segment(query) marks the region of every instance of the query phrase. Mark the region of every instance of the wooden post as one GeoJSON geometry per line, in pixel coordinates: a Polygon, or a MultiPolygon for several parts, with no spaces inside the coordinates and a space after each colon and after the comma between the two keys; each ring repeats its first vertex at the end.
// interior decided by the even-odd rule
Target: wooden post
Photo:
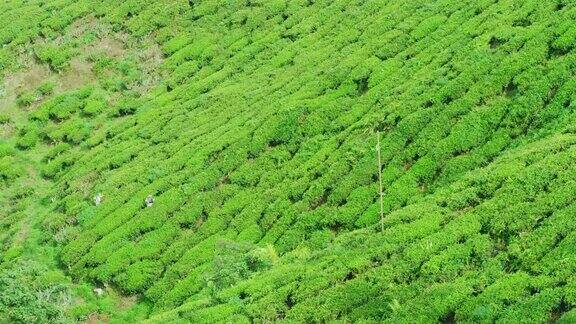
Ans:
{"type": "Polygon", "coordinates": [[[377,131],[377,146],[378,170],[379,194],[380,210],[380,216],[381,230],[383,233],[384,229],[384,222],[383,201],[383,196],[382,175],[382,169],[381,154],[380,133],[381,132],[377,131]]]}

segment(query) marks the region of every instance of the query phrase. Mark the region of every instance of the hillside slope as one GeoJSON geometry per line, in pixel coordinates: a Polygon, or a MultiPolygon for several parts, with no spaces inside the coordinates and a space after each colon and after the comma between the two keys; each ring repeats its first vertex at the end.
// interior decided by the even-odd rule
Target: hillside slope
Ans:
{"type": "MultiPolygon", "coordinates": [[[[349,321],[430,322],[539,322],[576,320],[575,242],[576,100],[576,5],[568,1],[252,1],[101,1],[10,1],[0,5],[1,18],[18,17],[0,32],[0,67],[5,78],[0,124],[1,237],[0,261],[5,270],[17,260],[37,260],[71,291],[73,303],[62,303],[56,318],[83,320],[91,316],[159,322],[349,321]],[[129,306],[109,306],[90,294],[91,286],[139,299],[129,306]],[[380,224],[376,131],[381,134],[384,221],[380,224]],[[143,201],[152,194],[155,203],[149,209],[143,201]],[[93,204],[97,194],[104,196],[101,205],[93,204]]],[[[21,319],[18,313],[7,312],[6,319],[21,319]]],[[[44,321],[51,313],[30,315],[44,321]]],[[[0,300],[8,310],[12,301],[0,300]]]]}

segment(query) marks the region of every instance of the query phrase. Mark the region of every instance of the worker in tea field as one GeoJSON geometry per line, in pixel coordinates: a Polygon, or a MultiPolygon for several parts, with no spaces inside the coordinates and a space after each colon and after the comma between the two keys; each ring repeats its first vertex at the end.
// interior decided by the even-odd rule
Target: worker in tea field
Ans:
{"type": "Polygon", "coordinates": [[[100,193],[98,193],[94,198],[94,202],[96,206],[100,205],[103,199],[103,195],[100,193]]]}
{"type": "Polygon", "coordinates": [[[148,195],[145,200],[145,203],[147,207],[151,207],[153,205],[154,201],[153,197],[152,195],[148,195]]]}

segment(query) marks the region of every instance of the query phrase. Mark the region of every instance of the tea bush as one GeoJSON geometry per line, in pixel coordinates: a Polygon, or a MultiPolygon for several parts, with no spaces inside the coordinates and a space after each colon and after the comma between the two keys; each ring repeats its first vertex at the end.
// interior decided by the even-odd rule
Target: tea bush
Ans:
{"type": "Polygon", "coordinates": [[[39,46],[36,48],[34,53],[39,61],[46,63],[50,66],[50,68],[56,71],[60,71],[64,69],[69,63],[72,54],[68,48],[47,45],[45,46],[39,46]]]}

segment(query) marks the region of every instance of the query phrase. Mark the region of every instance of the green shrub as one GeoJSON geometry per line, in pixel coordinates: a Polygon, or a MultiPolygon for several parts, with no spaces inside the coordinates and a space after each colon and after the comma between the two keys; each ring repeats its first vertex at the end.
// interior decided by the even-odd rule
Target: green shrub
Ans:
{"type": "Polygon", "coordinates": [[[16,145],[19,149],[26,150],[33,148],[39,140],[40,132],[37,126],[31,125],[21,129],[18,133],[18,137],[16,143],[16,145]]]}
{"type": "Polygon", "coordinates": [[[14,155],[15,153],[15,149],[9,144],[5,142],[0,142],[0,158],[1,158],[14,155]]]}
{"type": "Polygon", "coordinates": [[[18,95],[16,101],[19,106],[24,107],[30,106],[33,103],[37,100],[37,96],[36,96],[35,92],[31,91],[25,91],[27,92],[23,92],[18,95]]]}
{"type": "MultiPolygon", "coordinates": [[[[15,56],[10,53],[7,48],[0,48],[0,71],[3,71],[7,69],[13,64],[14,64],[15,56]]],[[[1,39],[0,42],[1,44],[1,39]]]]}
{"type": "Polygon", "coordinates": [[[82,108],[84,104],[83,100],[73,93],[68,93],[57,97],[49,109],[49,118],[57,120],[61,120],[69,118],[72,114],[78,111],[82,108]]]}
{"type": "Polygon", "coordinates": [[[37,90],[42,96],[46,96],[52,94],[56,85],[55,83],[48,81],[49,82],[44,82],[43,84],[39,86],[37,90]]]}
{"type": "Polygon", "coordinates": [[[49,65],[52,70],[56,71],[60,71],[64,69],[69,63],[72,54],[71,50],[67,48],[62,46],[45,45],[43,46],[38,46],[33,50],[38,60],[49,65]]]}
{"type": "Polygon", "coordinates": [[[8,156],[0,158],[0,181],[11,181],[23,175],[24,173],[24,169],[17,161],[14,157],[8,156]]]}
{"type": "Polygon", "coordinates": [[[163,270],[162,266],[159,262],[146,260],[144,261],[140,261],[130,265],[126,271],[117,276],[115,280],[122,289],[129,293],[141,292],[148,288],[163,270]]]}
{"type": "Polygon", "coordinates": [[[12,264],[0,268],[0,301],[0,318],[9,322],[20,322],[24,323],[37,322],[57,322],[66,321],[67,319],[64,313],[65,307],[65,299],[69,298],[70,292],[60,279],[48,278],[49,273],[46,268],[42,265],[33,261],[24,261],[16,260],[12,264]]]}
{"type": "Polygon", "coordinates": [[[122,97],[114,106],[110,112],[111,116],[118,117],[130,115],[134,114],[138,109],[141,105],[141,101],[139,99],[131,97],[122,97]]]}
{"type": "Polygon", "coordinates": [[[72,147],[67,143],[58,143],[46,154],[43,160],[48,161],[52,160],[70,149],[72,147]]]}
{"type": "Polygon", "coordinates": [[[94,116],[99,114],[103,112],[106,108],[107,107],[107,103],[105,99],[101,97],[89,97],[91,98],[87,99],[86,104],[83,109],[83,111],[86,115],[90,116],[94,116]]]}

